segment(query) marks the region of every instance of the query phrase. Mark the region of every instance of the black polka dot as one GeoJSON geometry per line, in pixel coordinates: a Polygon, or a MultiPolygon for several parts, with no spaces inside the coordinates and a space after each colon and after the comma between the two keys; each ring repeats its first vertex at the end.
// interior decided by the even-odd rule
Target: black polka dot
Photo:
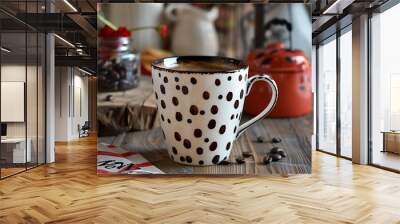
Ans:
{"type": "Polygon", "coordinates": [[[227,159],[227,157],[226,155],[223,159],[223,161],[227,159]]]}
{"type": "Polygon", "coordinates": [[[163,81],[164,79],[164,83],[168,83],[168,78],[166,77],[164,77],[163,81]]]}
{"type": "Polygon", "coordinates": [[[180,90],[180,86],[178,85],[176,85],[176,90],[180,90]]]}
{"type": "Polygon", "coordinates": [[[176,106],[180,103],[179,102],[177,98],[178,97],[173,97],[172,99],[172,103],[176,106]]]}
{"type": "Polygon", "coordinates": [[[240,99],[242,99],[244,95],[244,90],[242,89],[240,93],[240,99]]]}
{"type": "Polygon", "coordinates": [[[208,124],[208,128],[211,129],[215,128],[216,124],[216,121],[212,119],[213,120],[210,120],[208,124]]]}
{"type": "Polygon", "coordinates": [[[224,96],[220,95],[219,94],[218,99],[222,99],[223,97],[224,96]]]}
{"type": "Polygon", "coordinates": [[[177,82],[179,81],[179,78],[177,77],[174,78],[176,83],[177,82]]]}
{"type": "Polygon", "coordinates": [[[206,143],[210,141],[208,140],[210,139],[206,138],[204,140],[206,143]]]}
{"type": "Polygon", "coordinates": [[[182,114],[180,112],[176,112],[176,115],[175,116],[177,121],[182,121],[182,114]]]}
{"type": "Polygon", "coordinates": [[[161,76],[160,72],[159,74],[158,74],[160,78],[161,76]]]}
{"type": "Polygon", "coordinates": [[[191,147],[191,143],[188,139],[184,139],[183,144],[185,148],[190,149],[191,147]]]}
{"type": "Polygon", "coordinates": [[[230,118],[232,121],[234,118],[234,114],[232,114],[230,118]]]}
{"type": "Polygon", "coordinates": [[[233,97],[233,93],[231,92],[229,92],[226,97],[227,101],[231,101],[233,97]]]}
{"type": "Polygon", "coordinates": [[[158,95],[155,91],[155,95],[156,99],[158,99],[158,95]]]}
{"type": "Polygon", "coordinates": [[[227,80],[230,81],[231,81],[232,77],[230,76],[228,76],[227,80]]]}
{"type": "Polygon", "coordinates": [[[228,142],[226,146],[226,150],[229,150],[231,146],[231,142],[228,142]]]}
{"type": "Polygon", "coordinates": [[[164,110],[166,108],[166,104],[165,104],[164,100],[161,100],[161,105],[164,110]]]}
{"type": "Polygon", "coordinates": [[[177,131],[176,133],[175,131],[174,136],[177,141],[181,141],[181,136],[177,131]]]}
{"type": "Polygon", "coordinates": [[[160,90],[162,94],[165,94],[165,89],[164,85],[160,85],[160,90]]]}
{"type": "Polygon", "coordinates": [[[220,157],[219,155],[215,155],[212,160],[213,165],[214,164],[218,164],[220,157]]]}
{"type": "Polygon", "coordinates": [[[169,119],[166,120],[168,121],[166,122],[171,123],[171,120],[169,119]]]}
{"type": "Polygon", "coordinates": [[[192,123],[192,120],[191,119],[187,119],[187,123],[192,123]]]}
{"type": "Polygon", "coordinates": [[[177,149],[174,147],[172,147],[172,150],[175,155],[177,154],[177,149]]]}
{"type": "Polygon", "coordinates": [[[222,125],[219,130],[220,135],[221,134],[224,134],[226,129],[226,126],[224,125],[222,125]]]}
{"type": "Polygon", "coordinates": [[[205,113],[204,109],[203,111],[202,109],[200,112],[201,115],[204,115],[205,113]]]}
{"type": "Polygon", "coordinates": [[[215,105],[214,104],[211,108],[211,113],[213,114],[217,114],[218,112],[218,107],[215,105]]]}
{"type": "Polygon", "coordinates": [[[192,163],[192,158],[190,156],[186,156],[186,160],[188,163],[192,163]]]}
{"type": "Polygon", "coordinates": [[[236,114],[235,118],[237,119],[239,115],[240,114],[236,114]]]}
{"type": "Polygon", "coordinates": [[[165,116],[161,115],[161,120],[164,121],[164,117],[165,116]]]}
{"type": "Polygon", "coordinates": [[[162,131],[163,136],[164,140],[166,138],[165,135],[164,131],[162,131]]]}
{"type": "Polygon", "coordinates": [[[215,151],[217,148],[217,142],[212,142],[209,147],[210,151],[215,151]]]}
{"type": "Polygon", "coordinates": [[[185,159],[182,155],[180,158],[180,161],[184,162],[185,160],[185,159]]]}
{"type": "Polygon", "coordinates": [[[239,79],[238,77],[239,81],[241,81],[243,77],[241,76],[243,75],[239,75],[239,79]]]}
{"type": "Polygon", "coordinates": [[[199,147],[196,149],[196,151],[198,155],[202,155],[203,153],[203,148],[199,147]]]}
{"type": "Polygon", "coordinates": [[[192,77],[190,80],[193,85],[197,83],[197,82],[196,78],[192,77]]]}
{"type": "Polygon", "coordinates": [[[197,163],[199,163],[199,165],[203,165],[205,163],[201,160],[197,163]]]}
{"type": "Polygon", "coordinates": [[[236,100],[234,104],[234,108],[237,109],[239,105],[239,100],[236,100]]]}
{"type": "Polygon", "coordinates": [[[208,100],[210,96],[209,92],[205,91],[203,93],[203,98],[207,100],[207,98],[208,100]]]}
{"type": "Polygon", "coordinates": [[[202,131],[199,129],[195,129],[194,132],[194,136],[198,138],[200,138],[202,135],[202,131]]]}
{"type": "Polygon", "coordinates": [[[218,79],[215,80],[215,85],[219,86],[221,83],[222,82],[218,79]]]}
{"type": "Polygon", "coordinates": [[[188,94],[188,90],[187,86],[182,86],[182,90],[183,94],[187,95],[188,94]]]}
{"type": "Polygon", "coordinates": [[[190,113],[193,115],[197,115],[198,114],[198,110],[197,106],[193,105],[190,107],[190,113]]]}
{"type": "Polygon", "coordinates": [[[237,126],[235,126],[234,130],[234,134],[235,132],[236,134],[237,126]]]}

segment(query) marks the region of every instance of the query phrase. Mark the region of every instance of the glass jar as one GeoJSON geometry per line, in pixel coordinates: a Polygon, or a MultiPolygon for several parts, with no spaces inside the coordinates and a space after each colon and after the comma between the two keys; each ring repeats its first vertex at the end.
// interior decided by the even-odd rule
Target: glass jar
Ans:
{"type": "Polygon", "coordinates": [[[98,63],[98,92],[123,91],[131,89],[137,86],[139,79],[138,80],[139,70],[139,55],[130,51],[130,38],[126,37],[122,37],[118,38],[99,38],[98,63]]]}

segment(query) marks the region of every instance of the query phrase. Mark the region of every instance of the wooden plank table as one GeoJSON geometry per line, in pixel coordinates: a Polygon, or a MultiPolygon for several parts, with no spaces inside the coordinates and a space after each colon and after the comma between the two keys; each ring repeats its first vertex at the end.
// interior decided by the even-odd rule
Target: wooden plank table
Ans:
{"type": "Polygon", "coordinates": [[[133,151],[139,153],[161,170],[167,174],[203,174],[226,175],[240,175],[244,174],[255,175],[267,175],[269,174],[282,175],[305,173],[311,173],[311,149],[312,115],[303,117],[286,119],[265,119],[257,123],[246,131],[235,143],[233,147],[232,152],[228,160],[232,163],[228,165],[217,165],[201,167],[195,166],[187,166],[176,163],[169,159],[165,143],[160,128],[155,128],[150,130],[126,133],[115,136],[98,138],[99,143],[107,143],[122,147],[128,151],[133,151]],[[278,146],[282,148],[287,152],[288,156],[280,161],[271,163],[267,165],[263,164],[263,159],[267,152],[274,146],[278,146]],[[245,164],[237,164],[236,158],[242,158],[244,152],[251,153],[252,157],[244,158],[245,164]],[[270,141],[274,137],[280,137],[282,142],[274,144],[270,141]],[[262,142],[256,142],[260,137],[266,140],[262,142]]]}
{"type": "Polygon", "coordinates": [[[97,118],[100,131],[100,135],[106,135],[109,133],[118,133],[137,130],[147,130],[153,128],[157,119],[157,111],[154,94],[152,88],[151,78],[146,76],[142,76],[137,87],[128,91],[110,92],[106,92],[98,93],[97,98],[97,118]]]}

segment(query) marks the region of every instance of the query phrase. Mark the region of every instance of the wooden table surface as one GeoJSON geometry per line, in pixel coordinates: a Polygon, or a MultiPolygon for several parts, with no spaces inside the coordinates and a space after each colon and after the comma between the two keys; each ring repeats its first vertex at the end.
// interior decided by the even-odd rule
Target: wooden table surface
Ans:
{"type": "Polygon", "coordinates": [[[232,164],[224,165],[217,165],[200,167],[198,166],[189,166],[178,164],[169,159],[165,143],[160,128],[155,128],[150,130],[126,133],[115,136],[99,138],[99,143],[106,143],[120,146],[128,151],[133,151],[139,153],[161,170],[167,174],[203,174],[226,175],[239,175],[243,174],[256,175],[266,175],[270,174],[283,175],[306,173],[311,173],[311,147],[312,115],[304,117],[285,119],[265,119],[257,123],[248,129],[235,143],[228,161],[232,164]],[[288,156],[280,161],[274,162],[267,165],[263,163],[263,159],[269,150],[275,146],[281,147],[287,152],[288,156]],[[245,164],[237,164],[236,158],[243,158],[243,153],[251,153],[250,157],[244,158],[245,164]],[[274,144],[270,141],[274,137],[282,138],[282,142],[274,144]],[[265,140],[261,143],[256,140],[261,137],[265,140]]]}
{"type": "Polygon", "coordinates": [[[136,130],[144,130],[151,129],[157,121],[157,109],[152,87],[151,78],[146,76],[142,76],[137,87],[127,91],[97,93],[97,118],[100,131],[100,136],[107,134],[106,132],[118,133],[136,130]],[[106,100],[108,96],[111,100],[106,100]]]}

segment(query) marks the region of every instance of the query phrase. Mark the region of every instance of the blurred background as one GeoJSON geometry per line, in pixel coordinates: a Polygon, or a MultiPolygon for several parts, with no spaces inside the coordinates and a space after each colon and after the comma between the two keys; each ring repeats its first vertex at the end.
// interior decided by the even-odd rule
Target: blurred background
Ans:
{"type": "MultiPolygon", "coordinates": [[[[142,27],[158,26],[162,24],[167,24],[170,32],[168,38],[164,39],[153,30],[147,29],[132,32],[132,49],[139,52],[149,48],[166,50],[174,54],[212,54],[245,59],[251,48],[267,46],[270,42],[281,41],[289,48],[303,50],[309,59],[311,52],[311,5],[303,4],[228,4],[183,4],[146,3],[128,4],[121,3],[117,4],[99,4],[99,13],[104,15],[113,24],[131,29],[142,27]],[[287,29],[285,22],[291,25],[291,30],[287,29]]],[[[100,30],[105,24],[100,21],[98,25],[100,30]]]]}

